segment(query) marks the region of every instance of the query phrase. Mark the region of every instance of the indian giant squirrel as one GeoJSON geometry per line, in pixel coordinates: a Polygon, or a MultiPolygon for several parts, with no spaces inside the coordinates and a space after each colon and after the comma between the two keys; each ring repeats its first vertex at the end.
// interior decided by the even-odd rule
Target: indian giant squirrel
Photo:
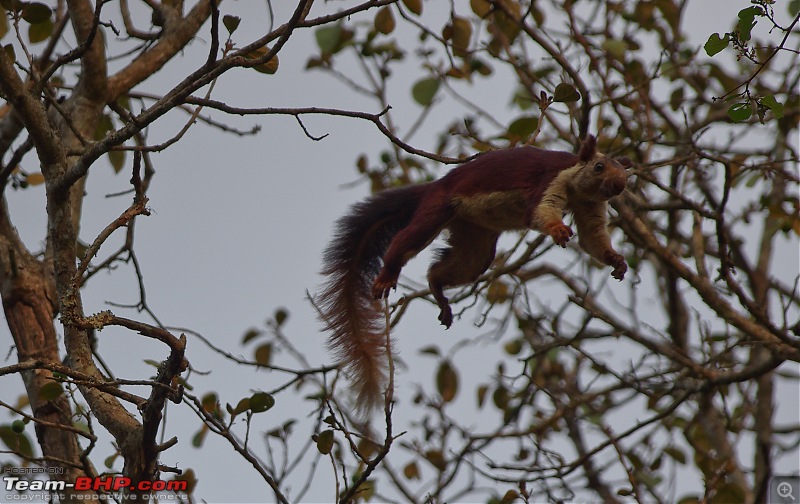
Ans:
{"type": "Polygon", "coordinates": [[[624,191],[631,162],[626,158],[612,158],[596,151],[596,137],[589,135],[584,139],[577,154],[526,147],[489,151],[455,168],[439,179],[428,183],[382,191],[355,205],[337,222],[335,236],[325,252],[323,273],[328,278],[318,299],[323,320],[331,333],[329,344],[350,378],[359,411],[368,412],[379,404],[387,384],[387,361],[382,310],[377,300],[385,298],[396,285],[402,267],[435,239],[442,230],[448,229],[448,247],[439,251],[428,272],[430,290],[440,309],[439,320],[448,329],[454,318],[443,288],[472,283],[489,267],[495,256],[496,243],[502,231],[534,229],[550,236],[563,248],[574,232],[561,221],[565,211],[572,211],[581,248],[594,258],[613,268],[612,277],[621,281],[627,270],[626,259],[612,248],[607,227],[607,201],[624,191]]]}

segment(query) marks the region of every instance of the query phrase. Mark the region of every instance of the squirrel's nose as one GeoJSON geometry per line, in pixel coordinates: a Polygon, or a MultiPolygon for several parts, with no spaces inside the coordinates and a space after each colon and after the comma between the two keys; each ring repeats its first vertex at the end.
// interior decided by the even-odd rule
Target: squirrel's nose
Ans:
{"type": "Polygon", "coordinates": [[[609,188],[612,195],[616,195],[621,194],[624,190],[626,186],[626,178],[616,178],[610,182],[609,188]]]}

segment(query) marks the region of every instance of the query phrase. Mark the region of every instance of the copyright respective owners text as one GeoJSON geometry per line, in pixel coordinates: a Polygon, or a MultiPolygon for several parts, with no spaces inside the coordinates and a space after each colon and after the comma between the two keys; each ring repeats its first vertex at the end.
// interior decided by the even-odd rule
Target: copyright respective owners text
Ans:
{"type": "Polygon", "coordinates": [[[771,480],[769,488],[768,504],[787,504],[789,503],[800,504],[800,475],[792,476],[774,476],[771,480]]]}

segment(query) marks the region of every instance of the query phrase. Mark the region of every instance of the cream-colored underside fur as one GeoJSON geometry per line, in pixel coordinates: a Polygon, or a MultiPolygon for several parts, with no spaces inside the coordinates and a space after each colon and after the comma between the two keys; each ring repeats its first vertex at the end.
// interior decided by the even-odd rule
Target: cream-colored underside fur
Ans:
{"type": "Polygon", "coordinates": [[[585,165],[585,163],[580,163],[561,171],[551,183],[545,191],[539,204],[533,214],[531,224],[532,228],[542,232],[545,224],[556,221],[560,222],[568,203],[568,190],[570,182],[574,179],[585,165]]]}
{"type": "Polygon", "coordinates": [[[467,197],[457,197],[453,199],[457,206],[456,211],[458,216],[464,220],[482,227],[500,232],[509,230],[526,228],[526,215],[527,203],[523,191],[513,191],[493,192],[467,197]]]}

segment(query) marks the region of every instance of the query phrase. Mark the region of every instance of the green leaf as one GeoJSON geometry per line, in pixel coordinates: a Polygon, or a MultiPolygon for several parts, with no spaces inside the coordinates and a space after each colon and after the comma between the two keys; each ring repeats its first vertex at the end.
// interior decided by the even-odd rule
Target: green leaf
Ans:
{"type": "Polygon", "coordinates": [[[444,455],[442,451],[437,449],[433,449],[426,451],[423,455],[428,462],[440,471],[444,471],[447,466],[447,462],[444,455]]]}
{"type": "Polygon", "coordinates": [[[506,409],[509,403],[510,397],[507,389],[500,384],[495,390],[492,395],[492,400],[495,406],[501,411],[506,409]]]}
{"type": "Polygon", "coordinates": [[[403,0],[403,3],[406,8],[414,14],[419,16],[422,12],[422,0],[403,0]]]}
{"type": "Polygon", "coordinates": [[[760,182],[762,178],[762,174],[760,172],[756,172],[754,175],[749,178],[745,184],[745,187],[749,188],[753,188],[754,187],[760,182]]]}
{"type": "Polygon", "coordinates": [[[679,26],[682,17],[681,12],[678,7],[677,2],[670,0],[656,0],[656,4],[661,13],[663,18],[670,26],[674,34],[679,32],[679,26]]]}
{"type": "Polygon", "coordinates": [[[209,430],[205,423],[201,428],[192,438],[191,442],[192,446],[196,448],[200,448],[203,444],[205,438],[209,430]]]}
{"type": "Polygon", "coordinates": [[[108,132],[114,129],[113,121],[108,114],[103,114],[99,119],[95,130],[93,136],[94,140],[100,140],[104,138],[108,132]]]}
{"type": "Polygon", "coordinates": [[[242,338],[242,344],[245,344],[264,333],[262,331],[255,328],[249,328],[245,333],[242,338]]]}
{"type": "Polygon", "coordinates": [[[723,50],[727,47],[730,41],[730,36],[726,33],[724,37],[720,37],[719,33],[714,33],[708,37],[708,41],[703,45],[707,55],[712,57],[723,50]]]}
{"type": "Polygon", "coordinates": [[[733,482],[726,482],[716,486],[714,496],[713,503],[721,503],[744,502],[746,501],[746,492],[744,488],[733,482]]]}
{"type": "Polygon", "coordinates": [[[49,19],[52,11],[47,5],[37,2],[32,2],[24,5],[22,12],[22,18],[30,24],[37,24],[42,23],[49,19]]]}
{"type": "Polygon", "coordinates": [[[341,39],[342,31],[341,25],[337,25],[322,27],[315,31],[315,35],[316,41],[322,53],[334,53],[339,45],[341,39]]]}
{"type": "Polygon", "coordinates": [[[448,27],[450,28],[450,37],[455,54],[462,57],[466,55],[472,35],[472,26],[466,18],[456,16],[448,27]]]}
{"type": "Polygon", "coordinates": [[[684,87],[678,87],[671,93],[669,102],[670,106],[673,111],[677,111],[684,102],[684,87]]]}
{"type": "Polygon", "coordinates": [[[257,392],[250,397],[250,410],[256,413],[264,412],[270,409],[275,405],[275,401],[273,396],[265,392],[257,392]]]}
{"type": "Polygon", "coordinates": [[[416,479],[417,480],[421,479],[421,476],[419,468],[416,462],[412,461],[406,465],[403,469],[403,474],[406,479],[412,480],[416,479]]]}
{"type": "Polygon", "coordinates": [[[764,12],[760,6],[753,6],[740,10],[737,16],[741,19],[752,19],[757,16],[763,16],[764,12]]]}
{"type": "Polygon", "coordinates": [[[479,409],[482,409],[485,399],[487,393],[489,388],[486,384],[480,386],[476,389],[477,401],[477,405],[479,409]]]}
{"type": "Polygon", "coordinates": [[[480,18],[484,18],[490,14],[492,10],[492,4],[487,0],[470,0],[470,5],[473,12],[480,18]]]}
{"type": "Polygon", "coordinates": [[[528,89],[524,87],[520,87],[514,94],[512,98],[511,103],[516,106],[522,110],[527,110],[532,108],[535,100],[531,95],[528,89]]]}
{"type": "Polygon", "coordinates": [[[742,10],[738,13],[739,21],[737,24],[738,37],[742,42],[749,41],[751,37],[751,32],[756,23],[755,16],[763,16],[763,12],[760,6],[752,6],[742,10]]]}
{"type": "Polygon", "coordinates": [[[108,468],[109,469],[113,468],[114,461],[118,458],[119,454],[120,453],[114,453],[104,459],[104,466],[108,468]]]}
{"type": "Polygon", "coordinates": [[[538,125],[538,118],[533,116],[524,116],[518,118],[511,123],[508,128],[508,133],[520,139],[526,139],[535,131],[538,125]]]}
{"type": "Polygon", "coordinates": [[[201,403],[204,411],[211,413],[215,412],[219,410],[218,406],[219,402],[217,394],[213,392],[209,392],[204,395],[201,399],[201,403]]]}
{"type": "Polygon", "coordinates": [[[522,339],[518,338],[506,343],[503,347],[504,351],[510,355],[517,355],[521,352],[523,344],[522,339]]]}
{"type": "Polygon", "coordinates": [[[543,8],[537,7],[534,3],[528,7],[530,14],[536,23],[536,25],[540,27],[544,25],[545,21],[545,16],[543,8]]]}
{"type": "Polygon", "coordinates": [[[2,425],[0,428],[0,440],[10,449],[18,452],[27,457],[33,457],[33,450],[32,445],[27,435],[23,433],[15,433],[9,425],[2,425]]]}
{"type": "Polygon", "coordinates": [[[55,382],[46,383],[40,390],[39,393],[39,398],[45,401],[50,401],[62,395],[64,391],[62,387],[59,383],[55,382]]]}
{"type": "Polygon", "coordinates": [[[113,168],[115,173],[119,173],[121,171],[125,164],[126,155],[125,151],[119,150],[110,150],[108,153],[109,160],[113,168]]]}
{"type": "Polygon", "coordinates": [[[53,23],[48,17],[45,21],[30,25],[28,33],[29,41],[34,44],[37,43],[42,42],[48,39],[52,33],[53,29],[53,23]]]}
{"type": "Polygon", "coordinates": [[[389,6],[385,6],[379,9],[375,17],[374,22],[375,29],[382,34],[386,35],[392,32],[396,25],[395,19],[390,7],[389,6]]]}
{"type": "Polygon", "coordinates": [[[748,102],[743,102],[741,103],[737,103],[733,105],[728,109],[727,113],[730,119],[734,122],[741,122],[745,121],[751,117],[752,113],[752,108],[748,102]]]}
{"type": "Polygon", "coordinates": [[[235,407],[228,407],[231,405],[226,405],[226,410],[227,408],[228,413],[234,416],[238,415],[250,409],[250,398],[246,397],[241,399],[240,400],[235,407]]]}
{"type": "Polygon", "coordinates": [[[271,361],[272,347],[272,343],[265,343],[258,346],[254,353],[254,357],[256,362],[262,366],[269,366],[271,361]]]}
{"type": "Polygon", "coordinates": [[[622,60],[628,48],[628,44],[624,40],[610,39],[606,39],[601,43],[601,48],[611,55],[613,57],[618,60],[622,60]]]}
{"type": "Polygon", "coordinates": [[[506,492],[501,499],[499,504],[510,504],[517,501],[520,497],[518,490],[511,489],[506,492]]]}
{"type": "Polygon", "coordinates": [[[331,452],[334,442],[334,435],[333,430],[328,429],[320,433],[316,438],[316,444],[318,449],[323,455],[327,455],[331,452]]]}
{"type": "Polygon", "coordinates": [[[664,453],[666,453],[677,462],[682,465],[686,464],[687,458],[684,452],[678,448],[672,446],[665,448],[664,453]]]}
{"type": "Polygon", "coordinates": [[[478,73],[483,76],[487,76],[491,75],[492,71],[492,67],[491,67],[481,59],[474,57],[472,57],[469,61],[470,70],[478,73]]]}
{"type": "Polygon", "coordinates": [[[283,325],[288,318],[289,314],[287,309],[281,307],[275,310],[274,318],[276,323],[279,327],[283,325]]]}
{"type": "Polygon", "coordinates": [[[223,18],[223,23],[229,33],[230,34],[234,34],[233,33],[238,27],[241,21],[240,17],[232,15],[224,15],[223,18]]]}
{"type": "MultiPolygon", "coordinates": [[[[504,303],[510,300],[511,296],[511,290],[508,284],[500,280],[494,280],[489,285],[486,292],[486,300],[493,304],[500,303],[504,303]]],[[[530,129],[532,127],[534,128],[528,132],[526,136],[532,135],[538,125],[538,118],[531,116],[527,118],[527,124],[526,128],[530,129]]],[[[509,128],[509,132],[511,132],[511,128],[509,128]]]]}
{"type": "Polygon", "coordinates": [[[570,84],[566,83],[559,83],[554,91],[553,100],[555,102],[573,102],[578,101],[581,97],[579,93],[575,87],[570,84]]]}
{"type": "Polygon", "coordinates": [[[437,372],[436,380],[437,388],[444,402],[451,402],[455,397],[457,393],[459,384],[458,375],[455,369],[448,360],[441,361],[441,363],[437,372]]]}
{"type": "MultiPolygon", "coordinates": [[[[181,482],[185,482],[186,486],[185,494],[191,497],[197,485],[198,481],[197,477],[193,469],[189,468],[184,470],[181,474],[175,476],[171,481],[181,482]]],[[[189,500],[195,500],[193,499],[186,499],[189,500]]]]}
{"type": "Polygon", "coordinates": [[[800,11],[800,0],[791,0],[787,5],[787,9],[789,14],[792,18],[796,16],[800,11]]]}
{"type": "MultiPolygon", "coordinates": [[[[276,53],[269,61],[253,66],[252,68],[261,73],[270,74],[274,74],[277,70],[279,66],[279,61],[276,53]]],[[[247,54],[242,55],[246,58],[252,60],[260,58],[268,54],[270,49],[266,46],[254,50],[247,54]]]]}
{"type": "Polygon", "coordinates": [[[440,85],[439,79],[435,78],[426,78],[420,80],[415,83],[412,89],[412,96],[416,102],[423,106],[429,106],[431,105],[440,85]]]}
{"type": "MultiPolygon", "coordinates": [[[[130,103],[130,96],[128,95],[123,95],[119,97],[118,97],[116,101],[117,105],[125,109],[125,110],[132,111],[130,103]]],[[[63,81],[58,81],[62,84],[63,84],[63,81]]]]}
{"type": "Polygon", "coordinates": [[[419,350],[419,353],[424,355],[425,354],[434,356],[438,357],[440,355],[440,351],[436,345],[429,345],[419,350]]]}
{"type": "Polygon", "coordinates": [[[784,115],[784,105],[776,100],[773,95],[767,95],[762,97],[760,101],[761,105],[771,110],[775,118],[778,119],[782,118],[784,115]]]}

